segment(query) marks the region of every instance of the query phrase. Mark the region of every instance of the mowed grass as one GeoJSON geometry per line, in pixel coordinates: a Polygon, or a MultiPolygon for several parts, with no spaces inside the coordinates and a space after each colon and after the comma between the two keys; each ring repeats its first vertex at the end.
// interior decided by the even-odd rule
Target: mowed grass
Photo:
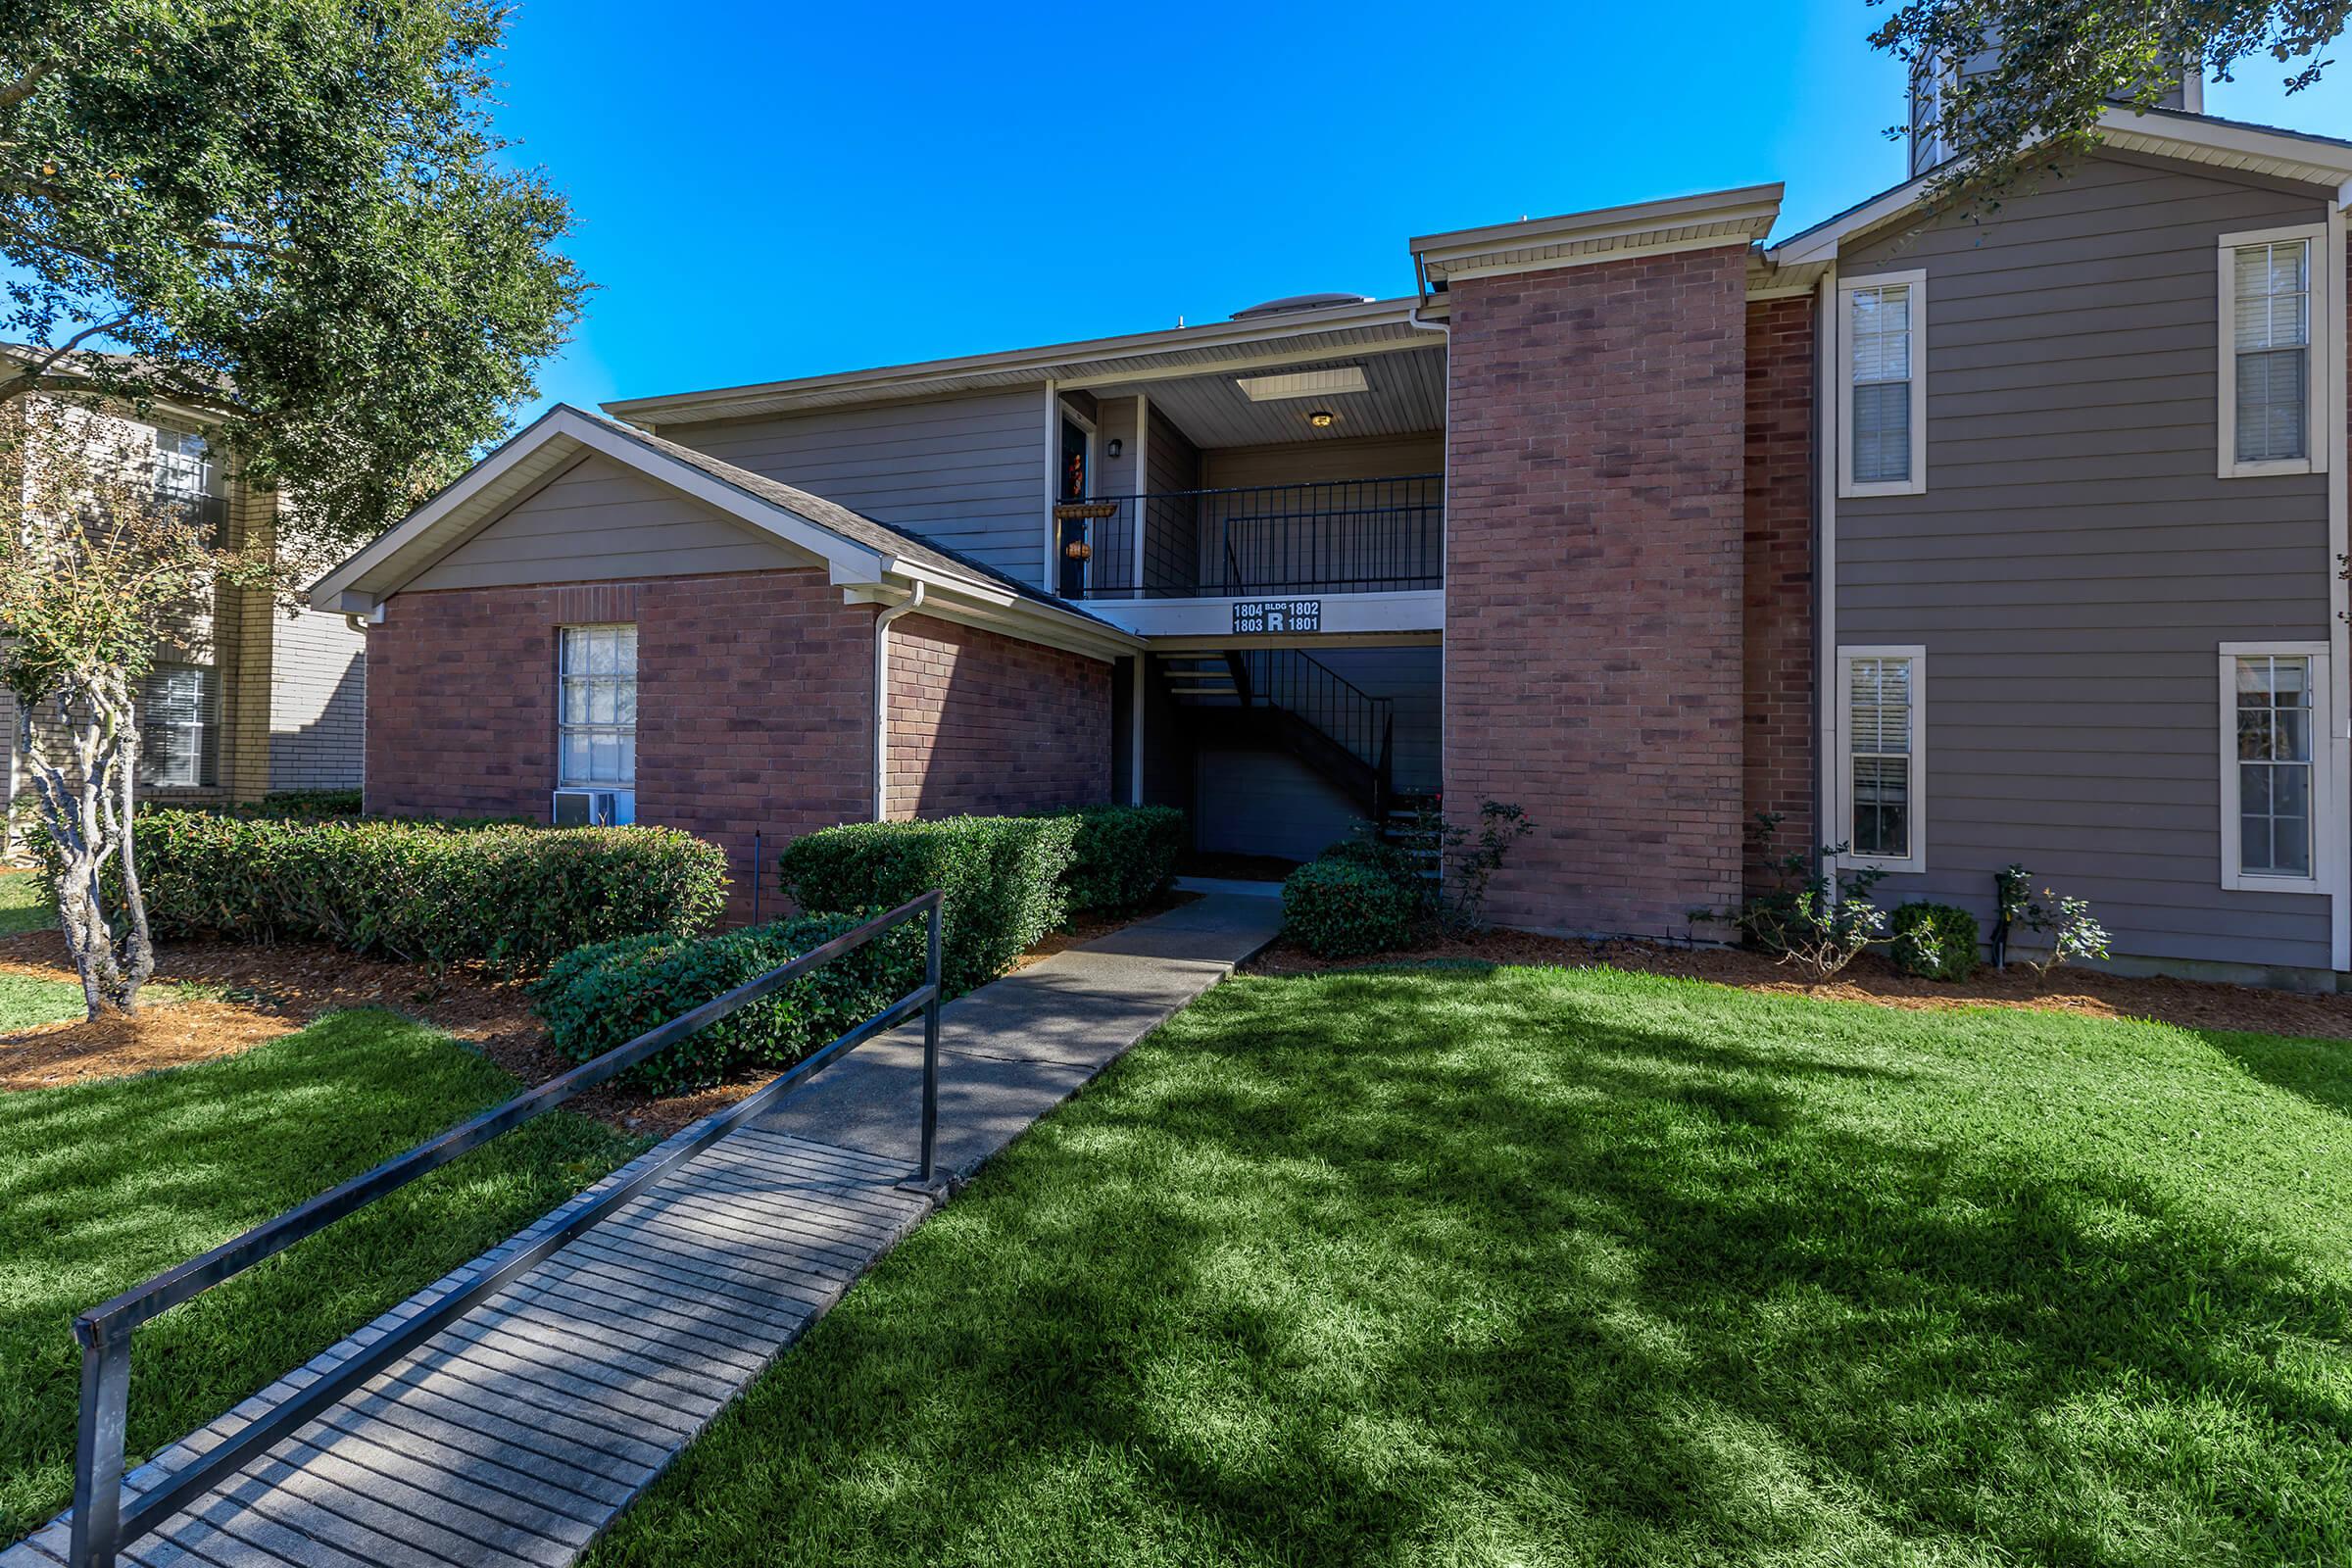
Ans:
{"type": "Polygon", "coordinates": [[[2352,1047],[2012,1011],[1912,1012],[1786,999],[1611,971],[1457,968],[1233,981],[1208,995],[1027,1137],[861,1283],[622,1519],[592,1563],[1289,1564],[2344,1564],[2352,1547],[2352,1047]]]}
{"type": "Polygon", "coordinates": [[[81,1016],[87,1010],[84,995],[78,982],[58,980],[0,970],[0,1034],[81,1016]]]}
{"type": "Polygon", "coordinates": [[[35,872],[0,870],[0,937],[48,928],[56,923],[56,910],[47,896],[42,877],[35,872]]]}
{"type": "MultiPolygon", "coordinates": [[[[0,1096],[0,1544],[33,1529],[70,1500],[79,1361],[72,1316],[515,1093],[515,1080],[435,1029],[380,1011],[349,1011],[233,1057],[155,1074],[0,1096]]],[[[134,1341],[127,1446],[134,1456],[147,1454],[207,1421],[465,1259],[503,1240],[625,1158],[638,1145],[586,1118],[555,1111],[141,1328],[134,1341]]]]}

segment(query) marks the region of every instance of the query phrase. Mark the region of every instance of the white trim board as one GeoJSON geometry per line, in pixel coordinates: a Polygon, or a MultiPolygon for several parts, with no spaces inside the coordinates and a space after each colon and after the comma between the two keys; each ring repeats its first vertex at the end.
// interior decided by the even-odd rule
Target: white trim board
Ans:
{"type": "Polygon", "coordinates": [[[2328,642],[2278,640],[2219,644],[2217,706],[2220,775],[2220,880],[2224,890],[2296,894],[2326,894],[2339,891],[2333,872],[2344,827],[2328,805],[2334,798],[2333,746],[2321,744],[2320,721],[2334,710],[2328,642]],[[2312,823],[2311,874],[2303,878],[2243,872],[2239,821],[2240,795],[2236,730],[2235,662],[2241,658],[2266,656],[2308,660],[2312,686],[2312,778],[2308,805],[2312,823]]]}

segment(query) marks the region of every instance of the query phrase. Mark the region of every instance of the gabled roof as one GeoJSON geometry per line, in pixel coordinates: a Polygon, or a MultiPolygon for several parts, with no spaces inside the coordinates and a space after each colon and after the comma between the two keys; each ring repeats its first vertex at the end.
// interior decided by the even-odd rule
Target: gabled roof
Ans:
{"type": "MultiPolygon", "coordinates": [[[[2101,117],[2100,133],[2106,147],[2319,186],[2343,188],[2352,178],[2352,141],[2171,110],[2118,108],[2108,109],[2101,117]]],[[[1932,171],[1878,194],[1768,247],[1765,254],[1772,265],[1783,269],[1834,261],[1841,241],[1868,233],[1907,216],[1927,199],[1939,172],[1932,171]]]]}
{"type": "Polygon", "coordinates": [[[1773,183],[1415,237],[1408,243],[1425,279],[1439,289],[1457,278],[1502,274],[1612,260],[1631,255],[1747,244],[1762,239],[1778,217],[1784,186],[1773,183]]]}
{"type": "Polygon", "coordinates": [[[314,584],[309,597],[316,608],[353,612],[370,612],[545,480],[592,452],[637,471],[826,564],[832,582],[847,587],[922,584],[947,601],[932,601],[944,610],[956,601],[1003,612],[1005,620],[1054,628],[1083,640],[1134,644],[1132,635],[1073,604],[913,533],[876,521],[831,501],[654,435],[559,404],[419,508],[314,584]]]}

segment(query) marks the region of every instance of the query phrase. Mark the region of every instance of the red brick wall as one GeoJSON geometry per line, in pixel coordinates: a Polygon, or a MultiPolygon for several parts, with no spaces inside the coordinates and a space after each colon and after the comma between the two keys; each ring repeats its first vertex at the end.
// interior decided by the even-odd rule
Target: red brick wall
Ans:
{"type": "Polygon", "coordinates": [[[1683,934],[1690,908],[1732,905],[1740,893],[1742,551],[1745,358],[1743,251],[1728,247],[1458,283],[1451,292],[1445,791],[1450,816],[1467,821],[1484,798],[1518,803],[1538,825],[1491,886],[1489,915],[1503,924],[1543,930],[1683,934]]]}
{"type": "Polygon", "coordinates": [[[892,712],[887,778],[889,814],[895,818],[1018,811],[1110,800],[1112,760],[1110,664],[1099,661],[915,613],[892,624],[889,677],[892,712]]]}
{"type": "MultiPolygon", "coordinates": [[[[846,606],[820,570],[645,579],[637,582],[429,592],[396,596],[369,636],[366,791],[368,809],[444,815],[514,813],[544,820],[554,777],[557,631],[562,625],[632,620],[639,626],[638,821],[683,828],[726,847],[737,884],[737,913],[748,913],[752,835],[760,832],[769,850],[803,832],[869,815],[872,608],[846,606]]],[[[762,913],[775,907],[772,883],[763,892],[762,913]]]]}
{"type": "MultiPolygon", "coordinates": [[[[557,629],[565,624],[633,620],[639,626],[638,821],[678,826],[727,847],[738,883],[733,914],[748,916],[750,852],[756,830],[770,850],[807,831],[870,815],[873,608],[845,606],[822,572],[786,570],[570,586],[516,587],[397,595],[369,636],[366,789],[369,810],[445,815],[516,813],[543,820],[554,780],[557,629]]],[[[971,809],[1017,810],[1108,798],[1109,666],[989,633],[911,615],[893,625],[895,703],[918,737],[895,754],[894,793],[925,816],[971,809]]],[[[762,912],[778,907],[772,881],[762,892],[762,912]]]]}
{"type": "MultiPolygon", "coordinates": [[[[1743,808],[1749,821],[1760,811],[1781,815],[1777,852],[1809,850],[1816,843],[1813,752],[1817,733],[1813,663],[1813,442],[1815,300],[1809,296],[1754,302],[1747,307],[1743,686],[1744,690],[1743,808]]],[[[1750,893],[1767,886],[1761,855],[1746,866],[1750,893]]]]}

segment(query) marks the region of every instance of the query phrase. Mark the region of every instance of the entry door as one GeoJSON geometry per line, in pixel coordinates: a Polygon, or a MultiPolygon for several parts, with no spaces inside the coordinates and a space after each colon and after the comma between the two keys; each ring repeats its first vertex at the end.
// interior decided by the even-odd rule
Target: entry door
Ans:
{"type": "MultiPolygon", "coordinates": [[[[1076,421],[1064,417],[1060,423],[1057,500],[1065,502],[1085,501],[1089,491],[1089,435],[1076,421]]],[[[1061,596],[1074,599],[1082,596],[1085,582],[1085,561],[1073,558],[1068,547],[1086,539],[1087,522],[1082,518],[1062,519],[1057,530],[1058,584],[1061,596]]]]}

